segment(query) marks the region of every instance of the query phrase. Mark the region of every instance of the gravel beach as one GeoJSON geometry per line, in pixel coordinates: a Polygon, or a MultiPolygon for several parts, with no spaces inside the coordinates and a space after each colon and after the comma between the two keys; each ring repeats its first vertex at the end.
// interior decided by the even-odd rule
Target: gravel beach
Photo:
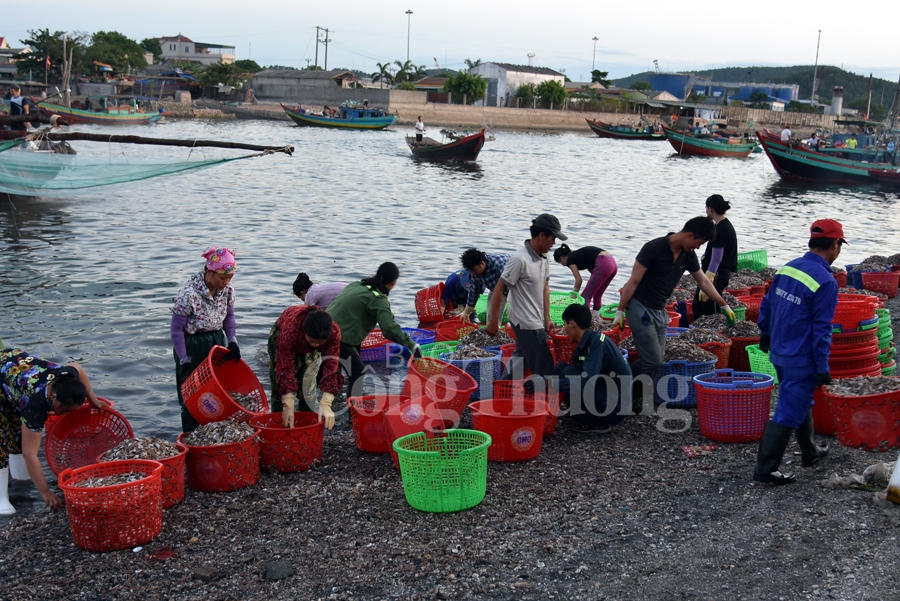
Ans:
{"type": "MultiPolygon", "coordinates": [[[[789,445],[783,470],[797,472],[797,483],[779,488],[751,482],[757,444],[720,444],[706,455],[689,458],[681,446],[714,444],[700,436],[694,409],[664,423],[668,429],[688,428],[681,432],[663,433],[661,417],[632,417],[602,436],[570,432],[563,419],[537,459],[523,463],[490,463],[485,501],[471,510],[452,514],[425,514],[412,509],[404,499],[400,476],[387,456],[358,452],[345,418],[325,439],[323,466],[297,475],[263,475],[258,485],[232,493],[208,494],[188,490],[184,503],[165,511],[162,535],[140,549],[98,554],[82,551],[73,544],[65,511],[42,510],[13,518],[0,529],[0,599],[236,599],[747,599],[808,599],[873,600],[897,599],[896,570],[900,562],[900,510],[876,507],[873,492],[824,489],[820,483],[832,473],[860,473],[871,463],[897,460],[897,450],[881,454],[846,448],[830,438],[831,455],[815,468],[801,468],[796,443],[789,445]],[[152,557],[167,546],[175,555],[165,560],[152,557]]],[[[890,299],[895,333],[900,334],[900,301],[890,299]]]]}

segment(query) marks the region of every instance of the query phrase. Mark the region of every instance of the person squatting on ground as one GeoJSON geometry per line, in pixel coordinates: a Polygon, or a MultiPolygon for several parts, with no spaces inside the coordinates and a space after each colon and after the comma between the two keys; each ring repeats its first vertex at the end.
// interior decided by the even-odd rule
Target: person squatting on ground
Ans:
{"type": "Polygon", "coordinates": [[[554,366],[552,355],[547,345],[548,333],[554,328],[549,309],[549,253],[558,238],[565,241],[567,237],[562,233],[559,220],[551,214],[541,214],[533,220],[530,229],[531,238],[524,241],[524,245],[509,258],[496,286],[489,308],[489,320],[485,331],[492,336],[497,334],[502,313],[503,296],[509,289],[509,319],[515,333],[516,349],[503,375],[502,379],[522,378],[525,370],[520,371],[523,358],[525,368],[530,369],[534,376],[548,377],[553,374],[554,366]]]}
{"type": "Polygon", "coordinates": [[[300,411],[316,411],[317,387],[321,389],[322,395],[318,408],[319,422],[324,420],[326,429],[332,429],[336,420],[331,406],[335,396],[339,393],[344,383],[339,364],[341,337],[341,330],[329,314],[316,306],[296,305],[286,308],[273,326],[268,339],[269,375],[272,386],[272,412],[282,412],[282,424],[287,427],[293,427],[297,396],[301,401],[300,411]]]}
{"type": "MultiPolygon", "coordinates": [[[[492,321],[493,301],[497,284],[511,255],[504,253],[485,253],[475,248],[470,248],[459,257],[463,268],[472,274],[466,305],[461,315],[463,323],[467,322],[474,311],[479,297],[485,288],[490,290],[487,301],[487,322],[492,321]]],[[[506,305],[505,301],[499,310],[502,317],[506,305]]]]}
{"type": "Polygon", "coordinates": [[[633,407],[636,412],[643,410],[642,398],[652,398],[651,391],[644,390],[642,395],[636,394],[637,377],[644,375],[653,381],[663,363],[669,319],[665,307],[668,300],[685,270],[690,273],[700,289],[704,292],[720,307],[732,324],[735,318],[734,313],[700,269],[695,250],[716,237],[716,225],[711,217],[694,217],[687,221],[681,231],[652,240],[644,245],[636,258],[631,275],[622,293],[620,304],[614,320],[614,327],[623,328],[626,317],[639,358],[631,367],[635,378],[635,389],[633,393],[633,407]]]}
{"type": "Polygon", "coordinates": [[[767,423],[760,443],[754,475],[756,481],[781,485],[794,481],[794,474],[782,474],[779,468],[791,436],[795,431],[803,467],[811,467],[828,454],[828,447],[820,448],[815,440],[811,408],[815,389],[830,383],[829,363],[833,319],[838,300],[838,286],[829,266],[837,259],[845,242],[842,224],[830,219],[814,221],[810,229],[809,251],[779,270],[760,306],[758,324],[761,331],[760,350],[767,352],[779,378],[779,393],[775,413],[767,423]]]}
{"type": "Polygon", "coordinates": [[[621,397],[627,386],[630,394],[631,370],[616,343],[604,334],[591,330],[592,316],[588,307],[578,304],[571,304],[564,310],[562,317],[568,339],[577,345],[572,356],[572,364],[561,362],[555,366],[555,373],[559,378],[558,390],[563,396],[563,404],[568,406],[574,430],[580,433],[604,433],[624,419],[621,409],[621,397]]]}
{"type": "Polygon", "coordinates": [[[78,409],[86,400],[94,407],[103,408],[109,405],[94,394],[86,371],[75,362],[64,366],[42,359],[16,348],[0,349],[0,515],[13,515],[15,511],[8,498],[8,485],[11,461],[22,463],[46,505],[54,509],[60,506],[61,500],[48,486],[38,455],[44,426],[51,411],[61,415],[78,409]]]}
{"type": "MultiPolygon", "coordinates": [[[[450,307],[454,311],[463,311],[466,306],[471,287],[473,286],[473,275],[467,270],[461,269],[452,273],[447,277],[443,291],[440,299],[441,315],[450,307]]],[[[480,295],[484,290],[483,286],[477,289],[476,294],[480,295]]]]}
{"type": "Polygon", "coordinates": [[[601,248],[593,246],[586,246],[573,251],[565,243],[554,251],[554,260],[558,263],[569,268],[572,272],[575,279],[573,290],[577,293],[581,291],[582,282],[580,271],[585,270],[591,274],[583,295],[588,306],[597,312],[602,306],[602,297],[618,270],[617,263],[611,254],[601,248]]]}
{"type": "Polygon", "coordinates": [[[229,351],[225,356],[226,360],[238,360],[242,357],[236,341],[235,294],[231,282],[236,270],[235,254],[230,249],[223,247],[209,247],[201,256],[207,260],[204,270],[191,277],[176,294],[171,311],[170,337],[174,348],[173,352],[176,368],[177,395],[181,410],[182,427],[184,432],[191,432],[200,425],[185,408],[181,390],[182,384],[207,357],[214,346],[227,346],[229,351]]]}
{"type": "MultiPolygon", "coordinates": [[[[729,219],[725,214],[732,207],[721,195],[715,194],[706,199],[706,214],[716,222],[715,239],[710,241],[707,245],[701,261],[701,268],[708,279],[713,282],[715,289],[721,295],[728,285],[731,276],[737,269],[738,243],[736,233],[729,219]]],[[[694,318],[705,315],[711,315],[717,312],[717,307],[709,298],[707,294],[698,289],[692,304],[694,318]]]]}
{"type": "Polygon", "coordinates": [[[328,312],[340,328],[342,338],[340,344],[340,357],[344,368],[348,373],[348,397],[363,395],[362,377],[364,368],[360,355],[361,344],[378,323],[385,339],[403,346],[412,352],[415,357],[422,357],[419,346],[401,328],[396,322],[387,296],[395,286],[400,274],[398,267],[393,262],[385,262],[379,266],[374,276],[348,284],[330,305],[328,312]]]}

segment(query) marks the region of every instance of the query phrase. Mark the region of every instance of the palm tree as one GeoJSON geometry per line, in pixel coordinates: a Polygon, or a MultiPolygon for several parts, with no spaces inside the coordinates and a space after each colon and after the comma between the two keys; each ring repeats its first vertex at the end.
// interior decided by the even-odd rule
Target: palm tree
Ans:
{"type": "Polygon", "coordinates": [[[474,68],[482,64],[482,62],[480,58],[473,61],[472,60],[467,58],[464,62],[467,66],[470,69],[474,68]]]}
{"type": "Polygon", "coordinates": [[[397,65],[398,69],[394,76],[394,82],[399,84],[410,79],[410,72],[416,69],[412,62],[408,60],[404,62],[396,59],[393,63],[397,65]]]}
{"type": "Polygon", "coordinates": [[[389,86],[393,83],[394,79],[392,72],[390,63],[383,63],[377,62],[376,65],[379,70],[371,75],[373,83],[377,81],[381,82],[381,87],[383,90],[383,83],[387,82],[389,86]]]}
{"type": "Polygon", "coordinates": [[[415,70],[409,74],[409,79],[417,81],[426,77],[427,77],[426,66],[424,65],[417,66],[413,66],[415,70]]]}

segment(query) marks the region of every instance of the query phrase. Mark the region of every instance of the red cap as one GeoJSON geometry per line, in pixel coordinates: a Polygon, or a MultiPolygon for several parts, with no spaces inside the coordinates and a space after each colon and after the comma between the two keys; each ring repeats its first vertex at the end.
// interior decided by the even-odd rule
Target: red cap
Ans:
{"type": "Polygon", "coordinates": [[[831,219],[822,219],[814,222],[810,228],[810,238],[831,238],[840,240],[842,243],[846,243],[844,236],[842,225],[838,221],[831,219]]]}

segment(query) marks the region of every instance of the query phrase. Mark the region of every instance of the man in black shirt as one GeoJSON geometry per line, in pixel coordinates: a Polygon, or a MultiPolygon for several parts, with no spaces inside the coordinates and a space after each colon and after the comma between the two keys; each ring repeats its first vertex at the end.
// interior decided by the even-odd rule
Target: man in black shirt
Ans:
{"type": "MultiPolygon", "coordinates": [[[[651,380],[656,376],[663,363],[669,319],[664,306],[685,271],[689,272],[702,290],[719,306],[732,322],[735,314],[714,287],[711,281],[704,276],[695,252],[702,245],[716,237],[716,224],[709,216],[690,218],[680,232],[652,240],[644,245],[636,258],[631,275],[622,293],[619,309],[614,320],[614,326],[624,327],[626,315],[639,358],[631,367],[634,377],[645,375],[651,380]]],[[[640,411],[640,396],[633,394],[634,410],[640,411]]],[[[645,396],[649,396],[645,386],[645,396]]]]}

